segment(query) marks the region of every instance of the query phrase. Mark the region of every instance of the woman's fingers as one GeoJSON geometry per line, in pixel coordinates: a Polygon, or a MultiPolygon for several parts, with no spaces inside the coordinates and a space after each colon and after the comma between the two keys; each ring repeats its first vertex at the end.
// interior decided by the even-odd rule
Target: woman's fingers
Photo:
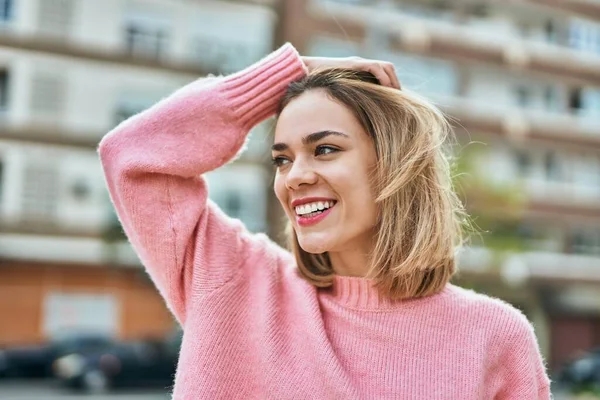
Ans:
{"type": "Polygon", "coordinates": [[[372,73],[377,78],[381,85],[397,89],[401,89],[401,85],[398,79],[396,74],[394,65],[389,62],[378,61],[368,60],[360,60],[361,63],[364,70],[372,73]]]}
{"type": "Polygon", "coordinates": [[[317,69],[330,67],[345,68],[370,72],[375,76],[381,85],[397,89],[402,89],[396,74],[394,65],[389,62],[374,60],[364,59],[360,57],[332,58],[314,57],[302,57],[303,61],[310,72],[317,69]]]}
{"type": "Polygon", "coordinates": [[[369,62],[367,71],[372,73],[377,78],[381,85],[389,87],[392,87],[392,82],[386,71],[381,63],[375,62],[369,62]]]}
{"type": "Polygon", "coordinates": [[[384,68],[390,79],[392,83],[392,87],[397,88],[395,89],[401,90],[401,85],[398,79],[395,69],[394,65],[391,63],[384,63],[384,68]]]}

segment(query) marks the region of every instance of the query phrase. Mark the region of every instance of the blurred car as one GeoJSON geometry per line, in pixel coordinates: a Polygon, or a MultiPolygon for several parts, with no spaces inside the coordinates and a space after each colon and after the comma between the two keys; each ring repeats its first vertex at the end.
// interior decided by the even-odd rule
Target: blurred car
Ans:
{"type": "Polygon", "coordinates": [[[54,365],[55,376],[65,385],[74,389],[79,389],[91,393],[102,393],[116,387],[166,387],[172,384],[178,360],[181,341],[181,333],[175,333],[163,341],[152,340],[117,343],[112,347],[99,352],[80,352],[67,355],[57,360],[54,365]]]}
{"type": "Polygon", "coordinates": [[[0,376],[7,377],[48,377],[52,375],[52,365],[55,360],[67,354],[82,351],[98,351],[111,345],[112,339],[108,336],[102,334],[88,333],[81,333],[77,334],[69,334],[56,338],[45,344],[5,348],[0,350],[0,376]]]}
{"type": "Polygon", "coordinates": [[[8,364],[7,358],[4,351],[1,348],[0,350],[0,378],[4,377],[7,374],[8,364]]]}
{"type": "Polygon", "coordinates": [[[556,385],[560,390],[575,393],[587,391],[600,392],[600,348],[588,352],[574,360],[566,364],[559,372],[555,378],[556,385]]]}

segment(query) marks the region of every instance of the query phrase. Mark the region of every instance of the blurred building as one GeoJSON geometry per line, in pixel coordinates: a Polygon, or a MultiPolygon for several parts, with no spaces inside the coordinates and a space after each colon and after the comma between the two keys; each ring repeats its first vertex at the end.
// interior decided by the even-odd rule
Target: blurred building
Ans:
{"type": "Polygon", "coordinates": [[[386,59],[394,62],[404,87],[429,97],[451,116],[457,118],[454,125],[460,143],[458,171],[466,176],[456,182],[481,234],[473,236],[472,247],[462,254],[458,283],[503,298],[520,307],[533,322],[542,348],[553,369],[579,352],[600,345],[600,23],[600,2],[553,2],[544,0],[511,2],[460,0],[347,0],[343,1],[307,0],[287,3],[283,25],[284,35],[304,52],[314,55],[359,56],[386,59]]]}
{"type": "MultiPolygon", "coordinates": [[[[172,329],[174,322],[123,236],[109,200],[95,149],[100,138],[120,121],[144,109],[181,86],[208,73],[229,73],[251,63],[271,51],[275,16],[269,8],[242,4],[163,0],[0,0],[0,322],[0,345],[44,341],[64,331],[93,330],[124,338],[164,335],[172,329]]],[[[230,214],[243,218],[252,230],[267,230],[267,169],[253,161],[263,154],[266,127],[259,127],[253,135],[249,150],[237,164],[210,174],[211,194],[230,214]]]]}
{"type": "MultiPolygon", "coordinates": [[[[280,1],[104,0],[0,0],[0,321],[0,344],[44,340],[63,329],[100,329],[122,337],[162,334],[171,329],[172,321],[121,233],[107,197],[95,147],[100,137],[123,119],[143,109],[185,83],[207,73],[230,73],[256,60],[284,41],[290,41],[306,55],[359,56],[392,60],[405,87],[433,99],[445,112],[456,118],[456,133],[462,145],[459,165],[466,178],[456,181],[482,234],[473,237],[473,246],[462,254],[459,283],[504,298],[523,309],[535,325],[542,348],[553,368],[579,351],[600,345],[600,28],[600,4],[596,1],[557,2],[549,0],[502,2],[487,0],[306,0],[280,1]]],[[[279,231],[281,215],[270,192],[271,176],[265,163],[269,125],[256,128],[243,158],[209,175],[212,196],[230,215],[241,218],[253,230],[279,231]]]]}

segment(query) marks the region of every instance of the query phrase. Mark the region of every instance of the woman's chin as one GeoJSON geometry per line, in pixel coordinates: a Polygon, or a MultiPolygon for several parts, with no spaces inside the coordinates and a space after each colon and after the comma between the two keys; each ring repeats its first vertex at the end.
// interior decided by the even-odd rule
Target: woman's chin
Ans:
{"type": "Polygon", "coordinates": [[[327,241],[310,238],[303,238],[299,237],[298,242],[301,248],[306,252],[313,254],[321,254],[329,251],[330,247],[327,241]]]}

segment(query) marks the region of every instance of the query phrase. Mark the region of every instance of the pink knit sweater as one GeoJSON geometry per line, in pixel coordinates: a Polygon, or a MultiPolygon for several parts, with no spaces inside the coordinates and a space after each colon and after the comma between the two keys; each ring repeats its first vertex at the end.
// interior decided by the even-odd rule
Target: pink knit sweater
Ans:
{"type": "Polygon", "coordinates": [[[99,150],[111,196],[126,233],[166,303],[185,330],[173,395],[175,399],[402,399],[410,400],[447,399],[496,399],[537,400],[550,398],[549,383],[532,327],[520,312],[503,302],[450,284],[440,293],[428,298],[394,302],[381,297],[366,279],[336,276],[333,289],[316,289],[297,275],[294,258],[262,234],[250,234],[239,221],[229,218],[207,198],[206,181],[200,176],[230,161],[242,147],[249,129],[275,112],[277,102],[289,83],[307,73],[295,49],[288,44],[249,68],[228,77],[199,80],[188,85],[146,111],[122,123],[102,140],[99,150]]]}

